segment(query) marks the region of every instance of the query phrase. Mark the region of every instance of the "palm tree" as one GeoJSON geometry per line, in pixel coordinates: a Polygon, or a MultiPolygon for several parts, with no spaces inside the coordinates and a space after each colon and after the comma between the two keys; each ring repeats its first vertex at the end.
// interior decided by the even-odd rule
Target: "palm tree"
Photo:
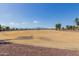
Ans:
{"type": "Polygon", "coordinates": [[[75,22],[78,28],[79,24],[79,18],[77,18],[76,17],[75,22]]]}
{"type": "Polygon", "coordinates": [[[56,29],[56,30],[60,30],[61,28],[61,24],[59,23],[55,25],[56,29]]]}
{"type": "Polygon", "coordinates": [[[77,27],[76,28],[78,31],[79,27],[79,18],[75,18],[75,23],[77,27]]]}

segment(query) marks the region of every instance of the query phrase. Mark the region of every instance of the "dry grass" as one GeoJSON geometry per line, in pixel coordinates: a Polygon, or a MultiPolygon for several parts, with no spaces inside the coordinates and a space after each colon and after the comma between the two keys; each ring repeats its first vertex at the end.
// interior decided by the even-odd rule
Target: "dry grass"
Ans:
{"type": "Polygon", "coordinates": [[[7,41],[19,44],[30,45],[38,46],[43,47],[53,48],[66,49],[75,50],[79,50],[79,32],[71,32],[67,31],[66,33],[66,31],[62,31],[48,30],[28,30],[24,31],[19,31],[5,32],[1,32],[0,35],[0,39],[3,40],[10,39],[7,41]],[[29,40],[25,39],[19,39],[21,40],[15,38],[22,37],[23,36],[33,36],[33,39],[27,39],[29,40]]]}

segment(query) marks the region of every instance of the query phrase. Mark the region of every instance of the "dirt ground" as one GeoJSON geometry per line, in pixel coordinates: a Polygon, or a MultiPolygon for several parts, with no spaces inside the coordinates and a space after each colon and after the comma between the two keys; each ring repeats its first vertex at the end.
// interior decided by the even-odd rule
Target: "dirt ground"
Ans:
{"type": "MultiPolygon", "coordinates": [[[[0,40],[2,40],[13,43],[14,44],[18,44],[20,47],[21,43],[23,45],[28,45],[40,47],[47,48],[55,49],[54,48],[58,49],[58,51],[60,51],[59,49],[61,49],[61,53],[64,49],[65,50],[72,51],[70,50],[74,51],[78,51],[74,53],[77,53],[76,56],[78,53],[77,52],[79,51],[79,32],[77,31],[78,32],[72,31],[62,31],[48,30],[27,30],[25,31],[13,31],[1,32],[0,35],[0,40]]],[[[72,52],[68,55],[72,54],[71,55],[73,54],[72,52]]],[[[59,55],[62,55],[62,52],[61,54],[59,53],[59,55]]],[[[50,54],[48,55],[52,55],[54,54],[50,54]]],[[[54,51],[53,49],[52,52],[54,51]]],[[[4,46],[6,46],[5,44],[4,46]]],[[[50,51],[49,49],[48,51],[50,51]]],[[[57,51],[56,49],[55,51],[57,51]]],[[[19,53],[18,51],[17,53],[19,53]]]]}
{"type": "Polygon", "coordinates": [[[26,45],[14,44],[0,44],[0,56],[79,56],[79,51],[75,51],[62,49],[52,48],[47,48],[34,46],[30,45],[26,45]]]}
{"type": "Polygon", "coordinates": [[[79,50],[79,32],[66,31],[62,31],[48,30],[27,30],[25,31],[14,31],[10,32],[12,31],[8,32],[1,32],[0,35],[0,39],[2,40],[6,40],[7,38],[9,42],[12,42],[18,44],[32,45],[37,46],[43,47],[54,48],[66,49],[75,50],[79,50]],[[27,38],[28,36],[32,36],[32,38],[28,39],[27,38]],[[24,39],[20,38],[23,37],[26,36],[26,38],[24,39]]]}

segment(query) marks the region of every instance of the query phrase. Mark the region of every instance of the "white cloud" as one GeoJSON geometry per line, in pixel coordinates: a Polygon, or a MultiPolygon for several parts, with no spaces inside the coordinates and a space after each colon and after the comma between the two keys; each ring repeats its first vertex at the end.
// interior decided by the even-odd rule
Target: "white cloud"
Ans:
{"type": "Polygon", "coordinates": [[[33,26],[31,25],[36,24],[40,23],[36,20],[35,20],[31,22],[10,22],[5,24],[4,22],[2,25],[7,25],[13,27],[25,26],[33,26]]]}
{"type": "Polygon", "coordinates": [[[8,24],[12,26],[19,25],[17,26],[24,25],[28,25],[32,23],[26,22],[12,22],[8,24]]]}
{"type": "Polygon", "coordinates": [[[34,20],[33,23],[35,23],[35,24],[40,22],[36,21],[38,20],[34,20]]]}
{"type": "Polygon", "coordinates": [[[32,23],[29,22],[22,22],[18,24],[24,25],[28,25],[32,23]]]}
{"type": "Polygon", "coordinates": [[[12,25],[12,26],[16,24],[12,22],[8,24],[11,25],[12,25]]]}

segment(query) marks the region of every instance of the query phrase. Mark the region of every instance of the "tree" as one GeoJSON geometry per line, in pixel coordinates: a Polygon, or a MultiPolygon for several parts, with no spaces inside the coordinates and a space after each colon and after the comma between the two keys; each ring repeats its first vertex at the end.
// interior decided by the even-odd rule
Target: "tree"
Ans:
{"type": "Polygon", "coordinates": [[[64,26],[63,28],[62,26],[62,30],[65,30],[64,26]]]}
{"type": "Polygon", "coordinates": [[[73,30],[77,29],[76,28],[73,24],[72,29],[73,30]]]}
{"type": "Polygon", "coordinates": [[[70,26],[70,30],[73,30],[73,26],[71,24],[70,26]]]}
{"type": "Polygon", "coordinates": [[[68,25],[66,25],[66,29],[69,30],[70,28],[70,26],[68,25]]]}
{"type": "Polygon", "coordinates": [[[9,31],[11,29],[9,28],[11,27],[7,26],[5,27],[6,31],[9,31]]]}
{"type": "Polygon", "coordinates": [[[76,25],[79,26],[79,18],[76,18],[75,21],[76,25]]]}
{"type": "Polygon", "coordinates": [[[0,31],[2,31],[2,26],[0,24],[0,31]]]}
{"type": "Polygon", "coordinates": [[[56,30],[60,30],[61,28],[61,24],[59,23],[55,25],[56,29],[56,30]]]}
{"type": "Polygon", "coordinates": [[[66,25],[66,29],[69,30],[75,30],[77,28],[73,25],[74,26],[70,25],[66,25]]]}

